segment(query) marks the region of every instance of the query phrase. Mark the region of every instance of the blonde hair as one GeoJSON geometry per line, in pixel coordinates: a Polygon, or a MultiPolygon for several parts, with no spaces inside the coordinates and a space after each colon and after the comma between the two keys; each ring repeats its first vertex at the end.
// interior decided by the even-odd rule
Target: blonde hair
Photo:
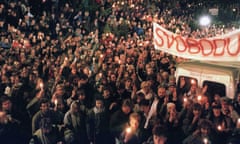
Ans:
{"type": "Polygon", "coordinates": [[[141,116],[136,112],[134,112],[130,114],[129,119],[135,119],[139,121],[140,123],[141,119],[141,116]]]}

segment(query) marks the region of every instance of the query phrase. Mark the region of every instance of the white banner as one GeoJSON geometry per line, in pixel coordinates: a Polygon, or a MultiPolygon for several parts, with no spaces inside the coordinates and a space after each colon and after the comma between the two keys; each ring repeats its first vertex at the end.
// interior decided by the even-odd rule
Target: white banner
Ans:
{"type": "Polygon", "coordinates": [[[153,23],[154,42],[155,48],[155,49],[163,51],[167,53],[181,57],[191,59],[213,61],[240,61],[240,30],[236,30],[227,34],[223,35],[219,37],[205,38],[200,39],[186,38],[179,35],[173,33],[167,30],[156,23],[153,23]]]}

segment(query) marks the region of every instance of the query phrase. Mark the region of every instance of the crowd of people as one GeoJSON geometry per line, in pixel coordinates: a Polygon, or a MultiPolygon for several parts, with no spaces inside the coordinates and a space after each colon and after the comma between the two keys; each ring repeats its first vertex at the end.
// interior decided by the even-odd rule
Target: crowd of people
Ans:
{"type": "MultiPolygon", "coordinates": [[[[0,113],[0,142],[12,144],[91,144],[198,144],[235,144],[240,143],[240,91],[236,93],[236,99],[230,100],[217,93],[211,96],[206,93],[207,86],[199,89],[193,82],[189,87],[183,77],[177,85],[174,75],[177,63],[187,60],[154,49],[152,25],[153,21],[173,32],[188,37],[198,38],[218,36],[238,28],[237,25],[231,24],[210,25],[207,30],[197,27],[195,18],[197,10],[218,6],[218,3],[208,3],[195,1],[161,0],[23,0],[2,0],[0,4],[0,113]],[[201,99],[197,95],[201,93],[201,99]]],[[[231,18],[236,19],[240,18],[239,2],[228,6],[219,4],[218,8],[233,9],[231,18]]]]}

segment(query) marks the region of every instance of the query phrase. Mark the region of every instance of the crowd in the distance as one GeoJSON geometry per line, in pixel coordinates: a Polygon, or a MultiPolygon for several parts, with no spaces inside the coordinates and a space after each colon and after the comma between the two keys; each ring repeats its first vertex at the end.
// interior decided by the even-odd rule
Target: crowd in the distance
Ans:
{"type": "MultiPolygon", "coordinates": [[[[0,4],[0,142],[12,144],[95,144],[203,144],[223,144],[230,143],[235,144],[240,143],[240,92],[236,92],[236,99],[232,100],[226,99],[220,92],[210,96],[207,92],[207,86],[199,89],[195,83],[188,85],[183,77],[176,85],[175,71],[176,64],[186,60],[154,49],[152,23],[154,21],[169,30],[183,36],[197,38],[217,36],[225,33],[238,27],[231,24],[225,25],[213,25],[206,29],[196,28],[195,12],[200,9],[208,9],[207,4],[195,1],[161,0],[32,0],[2,0],[0,4]]],[[[235,8],[230,18],[240,18],[240,11],[237,3],[228,6],[222,5],[225,9],[235,8]]]]}

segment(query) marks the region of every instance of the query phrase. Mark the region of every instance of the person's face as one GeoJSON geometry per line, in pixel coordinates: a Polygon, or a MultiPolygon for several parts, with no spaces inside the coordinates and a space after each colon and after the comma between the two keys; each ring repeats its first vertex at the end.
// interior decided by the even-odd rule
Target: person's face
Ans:
{"type": "Polygon", "coordinates": [[[193,112],[194,115],[197,116],[195,115],[200,115],[200,110],[198,110],[194,109],[193,112]]]}
{"type": "Polygon", "coordinates": [[[2,110],[5,111],[11,111],[12,107],[12,102],[9,100],[2,102],[2,110]]]}
{"type": "Polygon", "coordinates": [[[140,106],[140,110],[146,114],[149,112],[150,108],[149,106],[140,106]]]}
{"type": "Polygon", "coordinates": [[[100,109],[103,108],[103,102],[100,100],[96,100],[96,108],[100,109]]]}
{"type": "Polygon", "coordinates": [[[122,106],[122,110],[125,114],[129,114],[131,112],[131,108],[128,106],[122,106]]]}
{"type": "Polygon", "coordinates": [[[43,113],[46,113],[49,109],[49,103],[42,103],[40,108],[43,113]]]}
{"type": "Polygon", "coordinates": [[[105,98],[109,98],[110,96],[110,91],[106,89],[103,91],[103,97],[105,98]]]}
{"type": "Polygon", "coordinates": [[[125,87],[128,88],[131,86],[131,81],[129,80],[128,79],[125,83],[125,87]]]}
{"type": "Polygon", "coordinates": [[[78,106],[79,105],[76,104],[72,105],[71,110],[72,113],[74,114],[78,113],[78,106]]]}
{"type": "Polygon", "coordinates": [[[135,131],[139,126],[139,121],[138,120],[134,118],[130,118],[130,123],[129,121],[131,128],[133,128],[135,131]]]}
{"type": "Polygon", "coordinates": [[[200,129],[202,136],[208,136],[209,132],[209,128],[202,128],[200,129]]]}
{"type": "Polygon", "coordinates": [[[167,139],[166,137],[162,136],[153,135],[153,138],[154,144],[165,144],[165,143],[167,139]]]}
{"type": "Polygon", "coordinates": [[[213,113],[215,117],[217,117],[221,115],[221,109],[219,108],[213,108],[213,113]]]}
{"type": "Polygon", "coordinates": [[[111,75],[110,79],[111,77],[111,81],[115,82],[116,80],[116,76],[115,75],[111,75]]]}
{"type": "Polygon", "coordinates": [[[164,88],[159,88],[158,91],[158,95],[161,99],[162,98],[166,95],[166,89],[164,88]]]}
{"type": "Polygon", "coordinates": [[[80,93],[78,97],[80,101],[81,101],[85,100],[86,96],[84,95],[86,94],[80,93]]]}

